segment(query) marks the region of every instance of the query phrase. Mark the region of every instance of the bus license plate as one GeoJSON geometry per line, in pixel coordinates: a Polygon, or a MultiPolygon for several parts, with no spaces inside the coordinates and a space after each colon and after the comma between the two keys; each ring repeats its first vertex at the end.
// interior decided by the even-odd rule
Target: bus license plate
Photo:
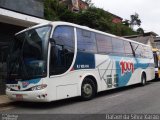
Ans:
{"type": "Polygon", "coordinates": [[[16,94],[16,99],[18,100],[22,100],[23,99],[23,95],[21,94],[16,94]]]}

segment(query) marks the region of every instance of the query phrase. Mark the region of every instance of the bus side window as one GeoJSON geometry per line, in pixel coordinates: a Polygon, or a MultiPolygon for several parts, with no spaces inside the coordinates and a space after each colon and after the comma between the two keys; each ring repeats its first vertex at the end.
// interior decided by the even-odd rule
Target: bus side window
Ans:
{"type": "Polygon", "coordinates": [[[96,34],[97,46],[99,54],[100,53],[105,53],[109,54],[112,53],[112,41],[111,37],[104,35],[100,34],[96,34]]]}
{"type": "Polygon", "coordinates": [[[131,46],[130,42],[126,41],[124,41],[125,54],[127,56],[132,56],[133,57],[134,56],[131,46]]]}
{"type": "Polygon", "coordinates": [[[144,54],[144,49],[142,45],[135,43],[131,43],[133,47],[134,53],[135,51],[135,56],[140,58],[144,57],[143,52],[144,54]]]}
{"type": "Polygon", "coordinates": [[[113,54],[118,55],[124,55],[125,54],[124,49],[124,44],[122,40],[117,38],[112,38],[113,54]]]}
{"type": "Polygon", "coordinates": [[[75,39],[74,34],[74,28],[69,26],[58,26],[55,30],[52,37],[54,40],[56,42],[51,44],[50,61],[50,75],[59,75],[65,73],[70,67],[72,63],[74,55],[74,49],[75,45],[74,42],[75,44],[74,37],[75,39]]]}
{"type": "Polygon", "coordinates": [[[78,44],[77,48],[78,46],[78,51],[87,52],[93,53],[97,53],[96,42],[95,37],[95,33],[85,30],[77,28],[77,43],[78,41],[77,46],[78,44]]]}

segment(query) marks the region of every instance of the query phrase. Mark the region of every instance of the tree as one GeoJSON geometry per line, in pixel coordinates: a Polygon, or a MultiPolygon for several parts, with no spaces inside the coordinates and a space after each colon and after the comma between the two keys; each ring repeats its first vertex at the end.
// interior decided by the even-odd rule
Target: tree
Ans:
{"type": "Polygon", "coordinates": [[[126,19],[123,21],[123,23],[124,25],[128,27],[129,27],[130,23],[130,21],[126,19]]]}
{"type": "MultiPolygon", "coordinates": [[[[91,28],[99,30],[105,32],[113,34],[120,36],[124,36],[136,34],[138,33],[132,30],[127,24],[127,23],[128,22],[124,23],[125,22],[117,24],[112,22],[113,18],[112,14],[102,9],[94,7],[95,6],[90,7],[86,10],[77,12],[78,13],[72,12],[70,9],[69,11],[67,5],[72,3],[65,4],[61,3],[57,0],[44,0],[45,7],[44,11],[45,15],[45,18],[48,20],[55,21],[59,20],[60,21],[65,21],[78,24],[81,25],[87,26],[91,28]]],[[[87,0],[88,2],[86,3],[90,3],[91,1],[92,0],[87,0]]],[[[70,0],[66,1],[69,2],[69,1],[70,0]]],[[[139,26],[139,23],[138,24],[139,26]]]]}
{"type": "Polygon", "coordinates": [[[144,30],[142,28],[138,28],[137,30],[137,34],[144,34],[144,30]]]}
{"type": "Polygon", "coordinates": [[[136,24],[138,27],[141,25],[141,20],[139,19],[139,15],[140,14],[136,13],[135,14],[130,16],[131,18],[130,22],[130,26],[133,30],[133,28],[136,24]]]}
{"type": "Polygon", "coordinates": [[[67,10],[64,12],[59,16],[60,20],[68,22],[77,23],[78,25],[77,20],[78,22],[77,18],[78,14],[74,12],[67,10]]]}
{"type": "Polygon", "coordinates": [[[44,0],[44,15],[47,20],[55,21],[56,20],[60,20],[60,16],[67,11],[68,11],[67,5],[66,7],[64,4],[60,4],[59,1],[60,0],[44,0]]]}

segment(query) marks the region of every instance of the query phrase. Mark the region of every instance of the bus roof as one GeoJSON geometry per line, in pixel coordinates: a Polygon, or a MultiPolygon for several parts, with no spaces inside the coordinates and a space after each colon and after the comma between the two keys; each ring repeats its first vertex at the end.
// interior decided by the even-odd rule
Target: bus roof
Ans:
{"type": "Polygon", "coordinates": [[[51,24],[52,22],[49,23],[46,23],[40,24],[33,26],[27,28],[15,34],[16,35],[20,34],[21,33],[29,30],[32,29],[39,27],[49,25],[53,25],[51,24]]]}
{"type": "Polygon", "coordinates": [[[36,25],[32,27],[30,27],[19,32],[14,35],[17,35],[28,30],[43,26],[47,25],[51,25],[57,27],[55,26],[62,25],[66,25],[75,27],[83,29],[94,32],[106,35],[112,37],[127,41],[134,43],[135,43],[149,47],[151,47],[151,46],[141,43],[135,41],[125,38],[119,36],[113,35],[109,33],[104,32],[90,28],[86,26],[82,26],[77,24],[66,22],[58,21],[54,21],[56,22],[51,22],[46,24],[42,24],[36,25]]]}

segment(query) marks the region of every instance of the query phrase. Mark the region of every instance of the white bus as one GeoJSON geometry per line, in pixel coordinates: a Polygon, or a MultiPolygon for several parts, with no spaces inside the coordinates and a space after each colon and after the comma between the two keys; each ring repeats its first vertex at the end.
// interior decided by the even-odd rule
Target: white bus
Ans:
{"type": "Polygon", "coordinates": [[[12,99],[20,101],[47,102],[79,96],[81,96],[85,100],[89,100],[93,98],[98,92],[117,88],[139,83],[145,84],[146,82],[155,78],[154,69],[154,62],[151,47],[143,44],[96,30],[87,27],[65,22],[54,22],[44,25],[40,25],[27,29],[16,34],[12,46],[10,53],[8,57],[8,69],[6,89],[6,94],[12,99]]]}

